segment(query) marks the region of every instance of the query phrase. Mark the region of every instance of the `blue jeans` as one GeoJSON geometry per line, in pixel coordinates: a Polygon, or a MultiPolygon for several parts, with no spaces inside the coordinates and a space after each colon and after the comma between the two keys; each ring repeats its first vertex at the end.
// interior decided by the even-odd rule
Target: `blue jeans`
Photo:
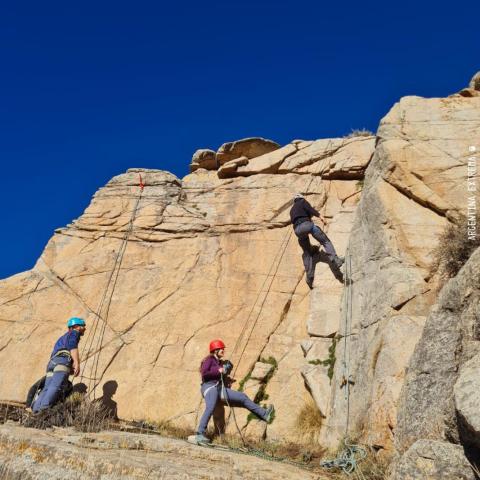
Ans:
{"type": "MultiPolygon", "coordinates": [[[[213,381],[201,384],[201,393],[205,400],[206,406],[205,410],[201,418],[197,431],[198,434],[205,434],[210,419],[213,414],[216,405],[220,398],[221,386],[221,382],[213,381]]],[[[247,409],[258,417],[263,420],[265,418],[267,411],[260,406],[249,399],[245,393],[236,391],[225,387],[224,392],[229,405],[233,407],[241,407],[247,409]]]]}
{"type": "Polygon", "coordinates": [[[57,356],[50,360],[47,367],[47,376],[44,387],[36,400],[32,406],[32,410],[36,413],[40,411],[48,408],[54,405],[58,398],[69,376],[69,371],[55,371],[55,367],[59,366],[70,367],[71,365],[71,359],[63,356],[57,356]]]}

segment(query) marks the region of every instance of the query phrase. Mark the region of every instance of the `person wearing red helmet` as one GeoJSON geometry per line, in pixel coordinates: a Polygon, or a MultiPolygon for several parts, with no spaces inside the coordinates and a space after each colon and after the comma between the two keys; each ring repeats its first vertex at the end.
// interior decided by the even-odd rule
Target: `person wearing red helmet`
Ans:
{"type": "Polygon", "coordinates": [[[224,355],[225,345],[223,341],[219,339],[215,339],[210,342],[209,347],[210,354],[202,360],[200,367],[200,372],[202,377],[201,392],[206,404],[205,410],[200,420],[195,437],[195,442],[199,444],[206,443],[210,443],[210,441],[205,435],[209,421],[212,416],[218,401],[222,400],[230,406],[246,408],[262,420],[268,423],[272,420],[274,412],[274,408],[272,404],[266,409],[250,400],[245,393],[236,391],[226,387],[224,381],[224,377],[227,376],[233,365],[228,361],[223,360],[224,355]]]}

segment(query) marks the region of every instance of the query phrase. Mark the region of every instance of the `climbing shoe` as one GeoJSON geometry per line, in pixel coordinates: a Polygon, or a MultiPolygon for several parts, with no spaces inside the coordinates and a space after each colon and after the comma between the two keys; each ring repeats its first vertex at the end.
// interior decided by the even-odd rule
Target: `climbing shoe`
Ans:
{"type": "Polygon", "coordinates": [[[210,444],[211,442],[211,440],[202,434],[196,434],[195,437],[195,443],[199,444],[197,445],[206,444],[210,444]]]}
{"type": "Polygon", "coordinates": [[[340,269],[340,268],[344,263],[345,260],[344,257],[335,256],[334,263],[337,268],[340,269]]]}
{"type": "Polygon", "coordinates": [[[267,407],[266,412],[264,419],[264,420],[267,424],[271,424],[274,418],[275,412],[274,406],[275,405],[271,404],[267,407]]]}
{"type": "Polygon", "coordinates": [[[313,277],[308,277],[307,275],[306,280],[306,282],[310,289],[313,289],[313,285],[314,279],[313,277]]]}

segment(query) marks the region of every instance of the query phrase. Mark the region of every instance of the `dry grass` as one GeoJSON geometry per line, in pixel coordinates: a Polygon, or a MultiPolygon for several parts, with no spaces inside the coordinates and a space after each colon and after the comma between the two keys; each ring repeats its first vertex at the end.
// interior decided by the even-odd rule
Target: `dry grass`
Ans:
{"type": "Polygon", "coordinates": [[[352,129],[352,131],[348,134],[344,136],[344,138],[348,138],[363,137],[375,136],[376,135],[372,132],[368,130],[363,128],[364,129],[352,129]]]}
{"type": "Polygon", "coordinates": [[[295,428],[299,439],[309,442],[314,442],[317,438],[323,423],[324,418],[320,411],[313,400],[310,397],[298,414],[295,424],[295,428]]]}
{"type": "Polygon", "coordinates": [[[140,433],[154,433],[166,437],[184,439],[194,434],[194,429],[190,427],[176,425],[167,420],[163,421],[159,421],[139,420],[139,421],[128,422],[128,431],[137,431],[140,433]]]}
{"type": "MultiPolygon", "coordinates": [[[[467,235],[467,218],[463,216],[455,223],[449,224],[440,236],[438,245],[433,251],[433,261],[430,268],[430,276],[438,275],[440,284],[439,289],[451,278],[455,277],[464,264],[467,262],[474,250],[480,246],[480,235],[474,240],[470,240],[467,235]]],[[[477,224],[480,224],[480,211],[477,215],[477,224]]]]}
{"type": "Polygon", "coordinates": [[[83,395],[78,393],[74,393],[63,402],[36,414],[25,413],[20,422],[23,426],[32,428],[45,429],[52,427],[73,427],[82,432],[97,432],[111,427],[111,419],[108,413],[100,402],[91,401],[83,395]]]}
{"type": "MultiPolygon", "coordinates": [[[[260,452],[267,457],[272,457],[276,459],[285,459],[288,461],[297,462],[309,466],[316,466],[325,453],[325,449],[321,447],[318,443],[312,443],[276,442],[263,440],[256,438],[246,438],[245,440],[248,448],[260,452]]],[[[245,447],[240,437],[236,435],[227,435],[216,438],[215,443],[235,449],[242,449],[245,447]]]]}

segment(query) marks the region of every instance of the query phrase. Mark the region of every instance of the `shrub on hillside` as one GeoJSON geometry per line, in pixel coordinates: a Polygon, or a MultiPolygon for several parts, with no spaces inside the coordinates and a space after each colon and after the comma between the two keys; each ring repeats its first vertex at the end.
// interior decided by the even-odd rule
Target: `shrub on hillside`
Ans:
{"type": "MultiPolygon", "coordinates": [[[[461,216],[457,222],[448,225],[440,236],[438,245],[433,252],[433,261],[430,268],[431,275],[438,274],[441,286],[445,284],[448,279],[455,277],[468,260],[473,252],[480,246],[480,236],[477,235],[475,239],[469,239],[467,233],[467,220],[465,216],[461,216]]],[[[476,219],[478,225],[480,221],[480,212],[476,219]]]]}
{"type": "Polygon", "coordinates": [[[37,414],[26,414],[20,422],[26,427],[45,429],[52,427],[72,427],[84,432],[97,432],[108,428],[111,422],[111,416],[102,403],[98,401],[92,401],[82,394],[78,393],[74,393],[63,402],[59,403],[52,407],[42,411],[37,414]]]}

